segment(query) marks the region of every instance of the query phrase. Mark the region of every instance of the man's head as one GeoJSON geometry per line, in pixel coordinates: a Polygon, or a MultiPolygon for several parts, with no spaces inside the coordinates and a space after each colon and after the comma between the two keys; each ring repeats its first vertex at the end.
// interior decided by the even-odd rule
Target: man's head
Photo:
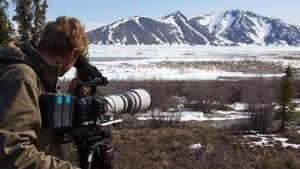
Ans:
{"type": "Polygon", "coordinates": [[[59,62],[62,67],[59,73],[60,77],[69,70],[74,64],[79,56],[83,54],[87,51],[88,45],[88,40],[83,27],[78,19],[70,17],[63,16],[57,18],[56,21],[48,23],[45,28],[41,36],[40,43],[39,41],[38,47],[39,51],[45,55],[49,61],[54,62],[59,62]]]}

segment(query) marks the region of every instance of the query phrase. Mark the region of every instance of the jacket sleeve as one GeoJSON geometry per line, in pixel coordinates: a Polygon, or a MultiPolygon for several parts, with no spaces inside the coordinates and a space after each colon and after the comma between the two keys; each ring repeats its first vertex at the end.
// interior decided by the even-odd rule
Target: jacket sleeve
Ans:
{"type": "Polygon", "coordinates": [[[13,83],[7,84],[3,91],[0,83],[1,92],[0,109],[0,166],[11,166],[8,168],[37,168],[46,169],[50,168],[61,169],[67,169],[76,168],[69,162],[61,160],[42,151],[39,151],[35,145],[37,141],[37,135],[41,130],[41,115],[38,102],[39,90],[30,81],[24,80],[18,80],[13,83]]]}

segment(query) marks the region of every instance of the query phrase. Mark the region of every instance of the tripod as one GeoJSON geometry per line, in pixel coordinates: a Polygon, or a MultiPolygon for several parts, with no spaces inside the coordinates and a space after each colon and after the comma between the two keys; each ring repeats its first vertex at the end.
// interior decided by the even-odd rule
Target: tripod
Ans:
{"type": "Polygon", "coordinates": [[[82,135],[81,140],[76,142],[77,146],[77,150],[80,158],[79,161],[79,166],[84,169],[112,169],[113,167],[113,149],[111,145],[110,139],[111,137],[110,132],[109,132],[105,130],[100,130],[102,131],[92,132],[86,133],[82,135]]]}

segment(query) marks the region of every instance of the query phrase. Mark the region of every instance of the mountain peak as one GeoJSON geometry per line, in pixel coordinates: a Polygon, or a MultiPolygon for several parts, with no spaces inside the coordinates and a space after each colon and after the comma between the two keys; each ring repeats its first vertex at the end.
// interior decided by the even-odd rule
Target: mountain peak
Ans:
{"type": "Polygon", "coordinates": [[[181,16],[179,17],[184,16],[180,11],[179,11],[177,11],[173,13],[170,15],[177,16],[181,16]]]}
{"type": "Polygon", "coordinates": [[[186,16],[181,13],[180,11],[176,11],[176,12],[170,14],[164,17],[164,19],[173,18],[177,19],[178,18],[183,18],[186,22],[187,20],[186,16]]]}
{"type": "Polygon", "coordinates": [[[228,10],[228,12],[241,13],[245,13],[246,11],[239,9],[230,9],[232,10],[228,10]]]}

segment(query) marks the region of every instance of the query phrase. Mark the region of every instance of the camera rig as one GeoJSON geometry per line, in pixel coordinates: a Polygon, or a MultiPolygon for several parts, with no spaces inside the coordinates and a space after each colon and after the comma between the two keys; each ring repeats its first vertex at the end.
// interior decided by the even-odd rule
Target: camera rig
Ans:
{"type": "Polygon", "coordinates": [[[152,102],[150,94],[145,89],[133,89],[123,93],[104,96],[97,94],[97,86],[104,86],[108,84],[107,78],[103,76],[97,69],[97,68],[88,63],[84,56],[81,56],[75,64],[78,72],[78,75],[82,81],[77,83],[73,94],[61,93],[46,93],[39,97],[40,107],[42,115],[43,126],[55,129],[58,137],[61,143],[65,143],[74,142],[77,147],[77,151],[80,157],[79,166],[85,169],[109,169],[113,168],[113,149],[110,141],[111,139],[111,133],[104,128],[106,126],[121,122],[121,119],[115,120],[111,118],[114,113],[135,113],[149,108],[152,102]]]}

